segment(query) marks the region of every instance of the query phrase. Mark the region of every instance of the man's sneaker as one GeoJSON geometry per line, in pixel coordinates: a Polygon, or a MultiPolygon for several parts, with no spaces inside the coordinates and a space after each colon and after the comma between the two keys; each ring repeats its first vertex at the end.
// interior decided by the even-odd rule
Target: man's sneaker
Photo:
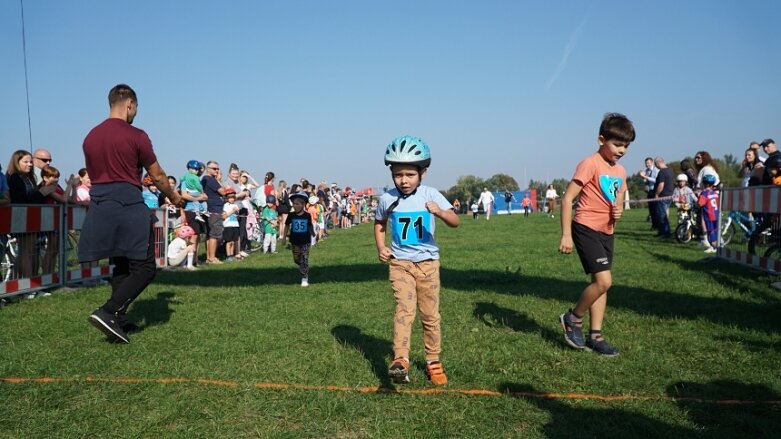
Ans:
{"type": "Polygon", "coordinates": [[[308,281],[308,277],[304,276],[306,277],[302,277],[301,284],[302,287],[307,287],[309,285],[308,281]]]}
{"type": "Polygon", "coordinates": [[[389,367],[388,374],[391,379],[394,383],[401,384],[409,383],[410,381],[408,373],[409,369],[409,364],[408,360],[402,357],[394,359],[394,360],[389,367]]]}
{"type": "Polygon", "coordinates": [[[447,384],[448,380],[443,368],[442,363],[438,361],[434,361],[426,364],[425,372],[428,379],[435,385],[439,386],[447,384]]]}
{"type": "Polygon", "coordinates": [[[592,339],[590,336],[586,343],[586,349],[596,352],[604,356],[612,357],[619,355],[619,351],[615,348],[610,345],[602,338],[596,339],[592,339]]]}
{"type": "Polygon", "coordinates": [[[129,338],[125,332],[117,321],[116,316],[109,313],[100,308],[99,308],[89,316],[88,321],[107,336],[111,340],[120,341],[124,343],[129,343],[129,338]]]}
{"type": "Polygon", "coordinates": [[[572,320],[572,310],[560,315],[560,320],[564,333],[565,340],[568,345],[576,349],[582,349],[586,347],[586,345],[581,327],[576,325],[572,320]]]}
{"type": "Polygon", "coordinates": [[[202,222],[206,222],[206,221],[200,214],[196,214],[195,216],[195,220],[198,221],[202,222]]]}
{"type": "Polygon", "coordinates": [[[705,252],[703,253],[717,253],[717,249],[713,247],[709,247],[703,251],[705,252]]]}

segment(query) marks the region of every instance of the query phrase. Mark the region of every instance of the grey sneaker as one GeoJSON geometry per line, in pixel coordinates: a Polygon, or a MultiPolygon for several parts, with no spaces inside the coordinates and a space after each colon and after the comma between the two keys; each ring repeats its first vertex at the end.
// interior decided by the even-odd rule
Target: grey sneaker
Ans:
{"type": "Polygon", "coordinates": [[[594,340],[590,336],[586,342],[586,349],[596,352],[604,356],[613,357],[619,355],[619,351],[604,340],[604,338],[598,340],[594,340]]]}
{"type": "Polygon", "coordinates": [[[576,326],[572,321],[572,310],[560,315],[560,320],[564,333],[565,342],[570,346],[576,349],[583,349],[587,346],[582,331],[582,327],[576,326]]]}
{"type": "Polygon", "coordinates": [[[129,338],[117,320],[117,317],[105,311],[101,308],[99,308],[89,316],[88,321],[107,336],[111,340],[126,343],[130,342],[129,338]]]}

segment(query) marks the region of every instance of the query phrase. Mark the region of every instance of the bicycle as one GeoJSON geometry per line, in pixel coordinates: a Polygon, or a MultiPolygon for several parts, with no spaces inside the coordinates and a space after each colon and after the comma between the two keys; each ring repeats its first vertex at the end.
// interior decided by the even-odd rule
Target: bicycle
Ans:
{"type": "Polygon", "coordinates": [[[10,280],[14,277],[14,268],[18,254],[17,241],[15,237],[11,235],[2,235],[0,238],[0,243],[2,250],[2,259],[0,259],[0,276],[3,282],[10,280]]]}
{"type": "Polygon", "coordinates": [[[727,246],[737,234],[737,236],[741,243],[748,241],[748,253],[755,254],[757,244],[761,244],[766,238],[767,234],[762,228],[762,223],[761,219],[756,219],[749,215],[738,211],[730,211],[724,221],[722,221],[721,234],[722,245],[727,246]]]}

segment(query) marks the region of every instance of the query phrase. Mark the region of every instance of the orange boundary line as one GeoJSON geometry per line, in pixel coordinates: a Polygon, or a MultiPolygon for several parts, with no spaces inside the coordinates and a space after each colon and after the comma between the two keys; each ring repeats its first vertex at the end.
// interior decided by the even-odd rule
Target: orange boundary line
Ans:
{"type": "MultiPolygon", "coordinates": [[[[507,396],[531,398],[585,400],[612,401],[679,401],[728,405],[781,405],[781,400],[743,400],[727,399],[723,400],[689,397],[621,395],[606,395],[575,393],[523,392],[501,392],[484,389],[451,389],[441,388],[419,389],[394,389],[379,387],[351,387],[324,385],[306,385],[275,383],[256,383],[251,386],[260,389],[285,390],[304,390],[340,392],[415,395],[454,394],[477,396],[491,396],[498,397],[507,396]]],[[[42,377],[35,378],[15,377],[0,377],[0,383],[15,384],[36,383],[40,384],[61,383],[105,383],[128,384],[153,383],[162,384],[195,384],[225,387],[239,387],[241,383],[234,381],[180,378],[159,378],[155,379],[120,377],[112,378],[87,377],[81,378],[64,378],[42,377]]]]}

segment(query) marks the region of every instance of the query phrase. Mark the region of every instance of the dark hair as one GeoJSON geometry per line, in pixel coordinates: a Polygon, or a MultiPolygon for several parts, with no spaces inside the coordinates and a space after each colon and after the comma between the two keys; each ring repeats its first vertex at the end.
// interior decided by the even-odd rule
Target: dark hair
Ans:
{"type": "Polygon", "coordinates": [[[112,107],[117,104],[124,102],[126,99],[130,99],[133,103],[138,103],[136,93],[129,85],[125,84],[118,84],[110,90],[108,97],[110,106],[112,107]]]}
{"type": "Polygon", "coordinates": [[[762,141],[760,145],[763,149],[765,147],[769,144],[775,144],[775,141],[771,138],[767,138],[762,141]]]}
{"type": "Polygon", "coordinates": [[[681,170],[684,171],[688,170],[693,168],[691,163],[689,159],[683,159],[680,163],[681,170]]]}
{"type": "Polygon", "coordinates": [[[275,174],[272,172],[270,171],[265,174],[264,183],[266,184],[268,183],[275,178],[275,174]]]}
{"type": "Polygon", "coordinates": [[[85,168],[81,168],[80,170],[79,168],[78,174],[80,177],[84,177],[87,173],[87,169],[85,168]]]}
{"type": "Polygon", "coordinates": [[[699,165],[695,162],[695,166],[698,171],[706,166],[710,165],[718,173],[718,168],[715,162],[708,152],[704,151],[698,151],[695,155],[695,158],[697,154],[701,157],[701,161],[699,165]]]}
{"type": "Polygon", "coordinates": [[[606,113],[603,119],[600,127],[599,134],[601,136],[606,140],[617,140],[629,143],[635,140],[636,134],[633,124],[625,115],[618,113],[606,113]]]}
{"type": "Polygon", "coordinates": [[[31,178],[33,182],[36,182],[35,174],[33,170],[28,173],[22,173],[19,168],[18,163],[23,157],[28,155],[32,157],[31,153],[25,150],[16,150],[12,155],[8,165],[6,168],[6,175],[10,177],[12,175],[16,173],[26,175],[31,178]]]}

